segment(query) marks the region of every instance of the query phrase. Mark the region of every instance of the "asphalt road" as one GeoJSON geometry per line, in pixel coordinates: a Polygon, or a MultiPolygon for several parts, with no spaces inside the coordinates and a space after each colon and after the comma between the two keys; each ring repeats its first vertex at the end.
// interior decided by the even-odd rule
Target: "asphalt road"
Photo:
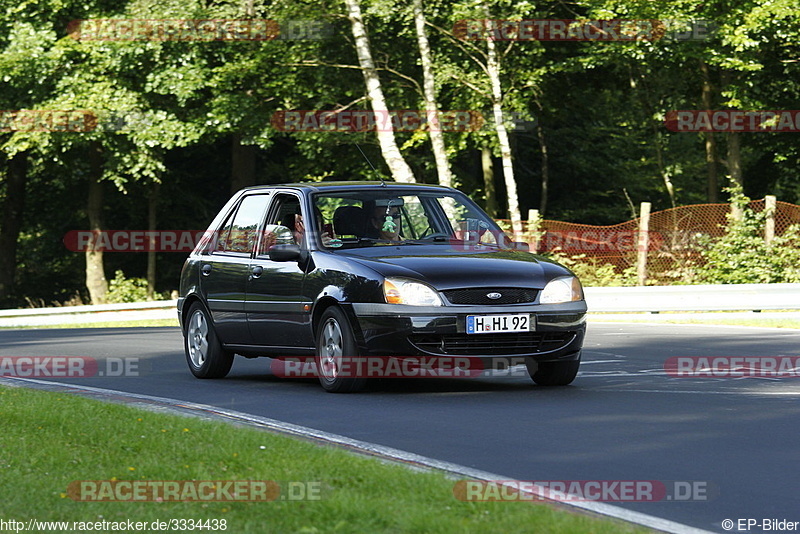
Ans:
{"type": "MultiPolygon", "coordinates": [[[[590,324],[580,374],[571,387],[551,388],[536,387],[523,373],[470,379],[400,379],[376,381],[361,394],[341,395],[325,393],[314,379],[279,379],[269,374],[269,360],[237,358],[229,376],[222,380],[197,380],[189,373],[184,360],[180,331],[170,328],[0,331],[0,356],[87,356],[100,360],[100,370],[117,371],[121,358],[137,358],[139,376],[72,378],[58,381],[190,401],[268,417],[487,471],[509,478],[540,481],[635,480],[660,481],[674,489],[673,481],[698,483],[712,498],[708,500],[611,503],[635,511],[713,531],[725,532],[720,523],[726,519],[780,519],[800,522],[800,481],[797,464],[800,453],[800,380],[796,378],[674,377],[665,372],[665,362],[670,357],[751,356],[800,356],[800,331],[731,327],[625,324],[590,324]]],[[[749,532],[763,532],[762,528],[751,526],[749,532]]]]}

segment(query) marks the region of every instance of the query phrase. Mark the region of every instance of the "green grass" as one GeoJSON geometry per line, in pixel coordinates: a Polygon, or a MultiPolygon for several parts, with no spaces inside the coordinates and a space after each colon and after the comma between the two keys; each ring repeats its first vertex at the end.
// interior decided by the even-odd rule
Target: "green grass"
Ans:
{"type": "MultiPolygon", "coordinates": [[[[650,323],[685,324],[720,325],[738,326],[761,327],[783,328],[792,329],[800,329],[800,320],[788,318],[726,318],[717,316],[713,317],[703,317],[699,314],[691,318],[679,318],[671,319],[665,314],[659,314],[655,316],[642,314],[641,318],[630,318],[630,316],[614,320],[613,315],[608,314],[604,314],[602,319],[594,319],[598,322],[650,323]]],[[[591,315],[589,320],[592,320],[591,315]]]]}
{"type": "Polygon", "coordinates": [[[4,327],[0,327],[0,329],[58,329],[81,328],[114,328],[137,327],[159,327],[170,326],[179,327],[179,323],[177,317],[173,319],[159,319],[126,321],[118,321],[82,323],[67,323],[48,325],[24,326],[4,327]]]}
{"type": "Polygon", "coordinates": [[[541,503],[519,502],[462,502],[453,496],[454,481],[439,473],[419,472],[338,449],[250,428],[189,417],[147,411],[123,405],[102,402],[75,395],[12,387],[0,387],[0,497],[3,519],[59,521],[145,521],[177,519],[226,519],[228,532],[279,532],[283,533],[416,532],[425,533],[504,532],[614,533],[647,531],[623,523],[566,512],[541,503]],[[66,494],[69,483],[77,480],[125,480],[273,480],[285,487],[288,482],[321,482],[322,500],[255,502],[75,502],[66,494]]]}

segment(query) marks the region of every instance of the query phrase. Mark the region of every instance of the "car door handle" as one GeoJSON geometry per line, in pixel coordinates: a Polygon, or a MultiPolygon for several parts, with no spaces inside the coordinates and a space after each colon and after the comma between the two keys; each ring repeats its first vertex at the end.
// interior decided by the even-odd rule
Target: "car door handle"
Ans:
{"type": "Polygon", "coordinates": [[[210,264],[204,264],[201,268],[201,273],[205,276],[211,275],[210,274],[212,270],[212,265],[210,264]]]}
{"type": "Polygon", "coordinates": [[[251,270],[252,276],[253,278],[257,278],[261,276],[263,272],[263,267],[259,265],[255,266],[253,266],[251,270]]]}

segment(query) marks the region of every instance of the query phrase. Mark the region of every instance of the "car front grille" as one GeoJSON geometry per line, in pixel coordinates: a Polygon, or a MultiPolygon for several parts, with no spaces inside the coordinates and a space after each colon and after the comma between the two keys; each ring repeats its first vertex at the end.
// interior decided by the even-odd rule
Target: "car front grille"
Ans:
{"type": "Polygon", "coordinates": [[[448,290],[443,292],[448,301],[452,304],[461,305],[502,305],[528,303],[534,302],[537,296],[538,290],[523,288],[470,288],[468,289],[462,289],[448,290]],[[486,295],[496,293],[502,295],[498,298],[492,299],[486,295]]]}
{"type": "Polygon", "coordinates": [[[577,333],[570,331],[565,332],[535,332],[513,333],[483,334],[421,334],[409,336],[409,341],[419,350],[432,354],[459,356],[499,356],[546,353],[558,350],[566,346],[575,339],[577,333]]]}

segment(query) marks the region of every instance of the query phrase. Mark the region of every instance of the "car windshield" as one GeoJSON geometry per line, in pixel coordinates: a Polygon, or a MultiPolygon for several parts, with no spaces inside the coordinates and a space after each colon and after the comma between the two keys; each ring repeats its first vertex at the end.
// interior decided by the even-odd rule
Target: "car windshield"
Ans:
{"type": "Polygon", "coordinates": [[[320,244],[327,248],[348,248],[379,245],[396,245],[470,243],[492,246],[505,246],[509,241],[493,220],[485,213],[460,193],[448,191],[419,191],[381,187],[377,189],[328,192],[316,194],[313,198],[320,238],[320,244]]]}

